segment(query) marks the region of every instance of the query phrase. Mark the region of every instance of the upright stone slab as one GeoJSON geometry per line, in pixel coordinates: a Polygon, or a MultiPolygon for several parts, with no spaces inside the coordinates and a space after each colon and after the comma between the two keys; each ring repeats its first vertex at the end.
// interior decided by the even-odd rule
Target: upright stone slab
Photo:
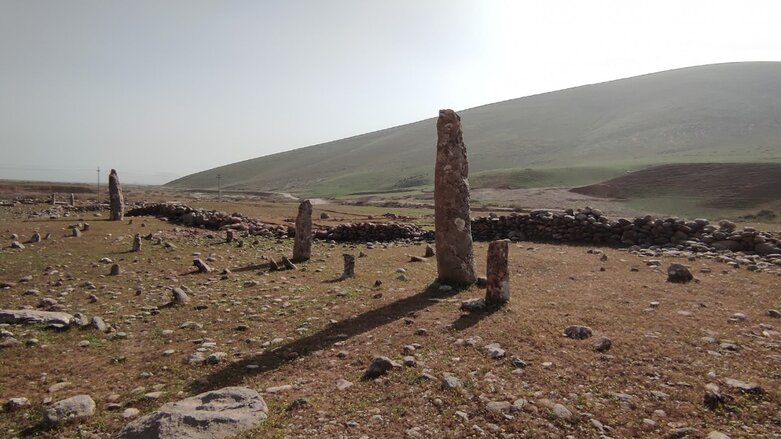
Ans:
{"type": "Polygon", "coordinates": [[[309,260],[311,256],[312,236],[312,204],[308,199],[300,203],[296,220],[296,226],[292,262],[301,262],[309,260]]]}
{"type": "Polygon", "coordinates": [[[140,234],[136,234],[134,237],[133,241],[132,250],[134,252],[140,252],[142,243],[140,234]]]}
{"type": "Polygon", "coordinates": [[[56,197],[56,193],[52,193],[51,198],[51,204],[52,206],[56,205],[57,202],[56,197]]]}
{"type": "Polygon", "coordinates": [[[354,255],[350,254],[343,254],[344,262],[344,266],[343,273],[340,279],[346,279],[351,278],[355,276],[355,259],[354,255]]]}
{"type": "Polygon", "coordinates": [[[74,193],[71,193],[70,196],[70,206],[75,206],[75,197],[74,193]]]}
{"type": "Polygon", "coordinates": [[[476,281],[472,243],[469,201],[468,167],[466,151],[461,128],[460,118],[453,110],[440,110],[437,126],[438,139],[435,172],[435,237],[438,278],[441,283],[451,284],[470,284],[476,281]]]}
{"type": "Polygon", "coordinates": [[[109,176],[109,186],[110,208],[110,220],[115,221],[119,221],[123,219],[124,213],[124,202],[120,184],[116,170],[112,169],[109,176]]]}
{"type": "Polygon", "coordinates": [[[509,245],[507,240],[498,240],[490,242],[487,255],[487,266],[486,270],[487,276],[487,288],[485,300],[486,306],[493,307],[499,306],[509,301],[510,296],[508,260],[509,245]]]}

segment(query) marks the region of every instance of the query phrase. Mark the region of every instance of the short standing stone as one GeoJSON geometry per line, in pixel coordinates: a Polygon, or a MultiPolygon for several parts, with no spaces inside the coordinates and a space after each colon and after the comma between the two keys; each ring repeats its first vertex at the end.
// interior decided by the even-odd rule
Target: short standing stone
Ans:
{"type": "Polygon", "coordinates": [[[564,336],[577,340],[581,340],[586,339],[592,336],[593,332],[590,327],[583,326],[573,325],[566,328],[564,332],[564,336]]]}
{"type": "Polygon", "coordinates": [[[72,237],[80,237],[81,235],[81,231],[78,227],[74,227],[71,229],[72,237]]]}
{"type": "Polygon", "coordinates": [[[473,284],[476,279],[472,244],[471,223],[469,208],[469,199],[468,166],[466,148],[463,139],[460,117],[453,110],[440,110],[437,125],[437,148],[434,185],[435,223],[435,238],[438,278],[440,282],[451,284],[473,284]]]}
{"type": "Polygon", "coordinates": [[[226,233],[226,242],[230,243],[231,242],[234,240],[235,236],[235,232],[232,230],[227,230],[226,233]]]}
{"type": "Polygon", "coordinates": [[[141,238],[140,234],[136,234],[134,237],[132,247],[132,251],[135,252],[140,252],[141,248],[141,238]]]}
{"type": "Polygon", "coordinates": [[[41,235],[37,232],[36,232],[31,236],[30,241],[32,243],[37,243],[41,241],[41,235]]]}
{"type": "Polygon", "coordinates": [[[311,256],[312,236],[312,203],[308,200],[301,202],[298,209],[298,213],[295,224],[295,232],[293,252],[293,256],[292,260],[295,262],[301,262],[309,260],[311,256]]]}
{"type": "Polygon", "coordinates": [[[110,220],[115,221],[123,220],[124,214],[124,202],[120,184],[116,170],[112,169],[109,175],[109,187],[110,209],[110,220]]]}
{"type": "Polygon", "coordinates": [[[499,306],[509,301],[510,295],[508,262],[509,242],[504,240],[490,242],[487,255],[487,288],[485,300],[486,306],[491,307],[499,306]]]}
{"type": "Polygon", "coordinates": [[[668,269],[668,277],[667,281],[674,283],[685,283],[689,282],[693,280],[693,276],[688,268],[687,268],[681,264],[673,263],[668,269]]]}
{"type": "Polygon", "coordinates": [[[176,402],[165,404],[159,409],[128,424],[116,435],[115,439],[219,439],[232,437],[257,426],[267,419],[268,408],[264,400],[256,391],[241,387],[228,387],[204,393],[176,402]]]}
{"type": "Polygon", "coordinates": [[[96,405],[93,399],[87,395],[79,395],[56,402],[44,411],[44,418],[48,423],[56,425],[74,419],[80,419],[92,416],[95,412],[96,405]]]}
{"type": "Polygon", "coordinates": [[[424,258],[430,258],[435,256],[435,252],[434,247],[429,244],[427,244],[425,248],[424,258]]]}
{"type": "Polygon", "coordinates": [[[206,263],[199,258],[197,258],[193,260],[193,266],[197,267],[198,271],[201,273],[209,273],[213,270],[206,263]]]}
{"type": "Polygon", "coordinates": [[[115,276],[117,276],[121,274],[121,268],[119,264],[113,264],[111,267],[110,271],[110,275],[115,276]]]}
{"type": "Polygon", "coordinates": [[[178,287],[172,288],[172,298],[171,305],[177,306],[187,304],[190,300],[189,296],[186,294],[184,290],[178,287]]]}
{"type": "Polygon", "coordinates": [[[344,266],[343,273],[341,279],[351,278],[355,276],[355,259],[354,255],[350,254],[343,254],[344,262],[344,266]]]}

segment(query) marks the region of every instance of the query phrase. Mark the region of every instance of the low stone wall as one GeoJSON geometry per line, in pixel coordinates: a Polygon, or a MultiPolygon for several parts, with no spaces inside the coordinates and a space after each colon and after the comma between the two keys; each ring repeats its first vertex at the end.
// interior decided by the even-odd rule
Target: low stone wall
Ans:
{"type": "MultiPolygon", "coordinates": [[[[621,246],[675,246],[699,252],[731,250],[756,253],[762,255],[781,253],[778,237],[749,228],[738,229],[728,220],[713,226],[707,219],[686,220],[677,218],[656,218],[649,216],[632,219],[610,219],[596,209],[586,208],[559,212],[537,210],[527,214],[512,213],[506,216],[493,216],[472,218],[472,236],[475,241],[490,241],[498,239],[509,239],[513,241],[526,241],[621,246]]],[[[212,210],[192,208],[182,204],[152,204],[132,209],[127,212],[127,216],[150,216],[163,217],[174,223],[214,230],[233,230],[255,235],[279,237],[292,237],[296,233],[293,227],[267,224],[237,213],[229,214],[212,210]]],[[[434,233],[413,224],[403,223],[363,223],[342,224],[314,230],[314,238],[346,242],[433,241],[434,233]]]]}
{"type": "Polygon", "coordinates": [[[162,203],[147,205],[131,209],[125,215],[130,216],[153,216],[165,219],[173,223],[194,227],[199,227],[212,230],[232,230],[246,232],[251,235],[279,237],[289,236],[288,227],[263,223],[257,220],[237,213],[229,214],[220,211],[198,208],[193,208],[183,204],[162,203]]]}
{"type": "Polygon", "coordinates": [[[413,224],[385,223],[349,223],[315,231],[315,238],[345,242],[386,242],[403,240],[420,241],[429,241],[434,239],[434,234],[413,224]]]}
{"type": "Polygon", "coordinates": [[[498,239],[508,239],[516,241],[557,242],[595,244],[618,246],[656,246],[678,245],[697,251],[724,250],[754,252],[762,255],[780,253],[777,238],[768,233],[748,228],[736,230],[735,225],[728,221],[722,221],[715,226],[706,219],[687,220],[676,218],[656,218],[649,216],[631,219],[622,218],[615,220],[606,217],[597,209],[586,208],[577,210],[571,209],[558,213],[542,210],[533,211],[529,214],[515,214],[473,218],[472,223],[473,240],[488,241],[498,239]]]}

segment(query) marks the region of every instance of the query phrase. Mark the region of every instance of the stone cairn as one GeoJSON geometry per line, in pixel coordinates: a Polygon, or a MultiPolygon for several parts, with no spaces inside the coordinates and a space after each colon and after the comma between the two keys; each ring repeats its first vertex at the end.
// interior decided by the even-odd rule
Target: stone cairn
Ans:
{"type": "Polygon", "coordinates": [[[438,279],[441,283],[470,284],[476,281],[472,243],[469,203],[468,164],[459,116],[453,110],[440,110],[437,125],[437,148],[434,185],[435,223],[435,236],[438,279]]]}
{"type": "Polygon", "coordinates": [[[497,307],[502,305],[509,301],[510,296],[508,260],[509,248],[509,241],[505,240],[499,240],[490,242],[487,255],[487,264],[486,269],[487,287],[485,299],[485,303],[487,307],[497,307]]]}
{"type": "Polygon", "coordinates": [[[298,213],[295,224],[295,232],[292,262],[301,262],[309,260],[311,256],[312,238],[312,203],[308,200],[301,202],[298,209],[298,213]]]}
{"type": "Polygon", "coordinates": [[[112,169],[109,176],[109,187],[110,209],[110,220],[115,221],[121,221],[124,216],[124,202],[120,184],[116,170],[112,169]]]}
{"type": "Polygon", "coordinates": [[[343,254],[344,262],[344,266],[343,273],[339,279],[343,280],[350,278],[353,278],[355,275],[355,256],[351,254],[343,254]]]}
{"type": "Polygon", "coordinates": [[[135,252],[140,252],[141,248],[141,238],[140,234],[136,234],[134,237],[132,247],[132,251],[135,252]]]}

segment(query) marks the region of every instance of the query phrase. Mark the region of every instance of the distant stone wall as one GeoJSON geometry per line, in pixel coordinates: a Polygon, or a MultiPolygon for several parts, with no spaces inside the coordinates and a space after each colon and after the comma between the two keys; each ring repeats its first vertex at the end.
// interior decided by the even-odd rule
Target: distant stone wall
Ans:
{"type": "MultiPolygon", "coordinates": [[[[684,220],[677,218],[656,218],[649,216],[632,219],[609,219],[596,209],[587,208],[560,212],[538,210],[527,213],[472,218],[472,233],[474,241],[490,241],[498,239],[509,239],[513,241],[525,241],[618,246],[677,246],[699,252],[727,250],[753,252],[763,255],[781,253],[778,238],[769,233],[755,230],[751,228],[737,229],[733,223],[724,220],[713,226],[707,219],[684,220]]],[[[229,214],[212,210],[194,208],[181,204],[152,204],[130,210],[127,216],[150,216],[163,217],[174,223],[214,230],[233,230],[255,235],[279,237],[291,237],[295,235],[294,227],[267,224],[237,213],[229,214]]],[[[432,241],[435,234],[416,225],[407,223],[362,223],[343,224],[314,230],[314,238],[346,242],[432,241]]]]}
{"type": "Polygon", "coordinates": [[[220,211],[197,208],[193,208],[183,204],[164,203],[146,205],[129,210],[125,215],[130,216],[152,216],[163,218],[173,223],[194,227],[199,227],[212,230],[232,230],[246,232],[251,235],[281,237],[289,235],[288,227],[263,223],[257,220],[237,213],[229,214],[220,211]]]}
{"type": "Polygon", "coordinates": [[[315,238],[346,242],[384,242],[404,240],[421,241],[434,240],[433,232],[421,228],[413,224],[387,223],[350,223],[315,231],[315,238]]]}
{"type": "Polygon", "coordinates": [[[508,239],[516,241],[528,241],[596,244],[616,246],[656,246],[679,245],[697,251],[726,250],[755,252],[763,255],[781,252],[778,246],[778,240],[769,233],[757,231],[751,228],[736,230],[735,224],[722,220],[717,227],[705,219],[686,220],[677,218],[656,218],[649,216],[632,219],[621,218],[616,220],[609,219],[596,209],[585,208],[574,211],[569,209],[559,214],[544,210],[537,210],[527,214],[512,214],[505,216],[478,217],[472,220],[472,237],[478,241],[488,241],[498,239],[508,239]]]}

